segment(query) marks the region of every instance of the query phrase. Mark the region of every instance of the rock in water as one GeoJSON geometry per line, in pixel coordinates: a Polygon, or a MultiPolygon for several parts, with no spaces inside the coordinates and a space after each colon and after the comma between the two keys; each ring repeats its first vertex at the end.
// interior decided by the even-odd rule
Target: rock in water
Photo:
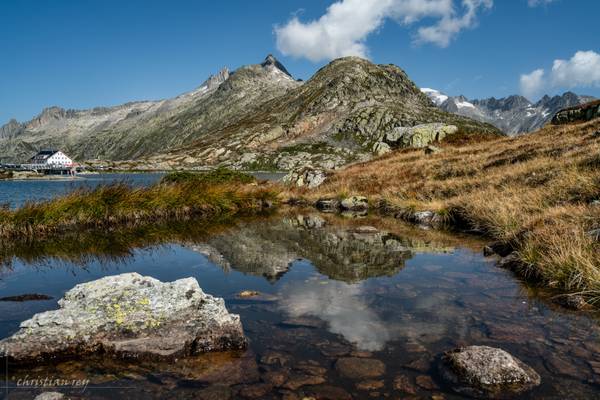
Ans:
{"type": "Polygon", "coordinates": [[[195,278],[188,278],[166,283],[134,273],[125,273],[78,285],[66,293],[59,303],[60,309],[36,314],[29,320],[22,322],[19,331],[9,338],[0,341],[0,351],[16,364],[24,364],[61,358],[82,356],[100,352],[124,358],[168,359],[205,352],[245,348],[247,344],[239,316],[228,313],[223,300],[204,293],[195,278]]]}
{"type": "Polygon", "coordinates": [[[541,378],[532,368],[503,350],[486,346],[470,346],[446,352],[443,356],[441,370],[442,376],[451,383],[457,392],[479,397],[502,398],[510,397],[528,390],[540,384],[541,378]]]}

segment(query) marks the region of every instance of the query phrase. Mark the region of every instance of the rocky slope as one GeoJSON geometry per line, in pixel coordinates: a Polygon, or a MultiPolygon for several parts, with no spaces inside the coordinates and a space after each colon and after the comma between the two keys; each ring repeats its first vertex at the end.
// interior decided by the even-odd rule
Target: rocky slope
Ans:
{"type": "Polygon", "coordinates": [[[535,104],[524,97],[515,95],[499,99],[491,98],[480,100],[470,100],[463,96],[448,96],[434,89],[423,88],[422,91],[440,108],[448,112],[469,117],[479,121],[490,123],[507,134],[512,135],[530,132],[537,130],[551,121],[555,114],[562,109],[579,105],[591,101],[594,97],[577,95],[571,92],[567,92],[560,96],[550,97],[546,95],[535,104]]]}
{"type": "Polygon", "coordinates": [[[56,107],[46,109],[37,117],[26,123],[11,122],[0,129],[0,158],[4,161],[21,161],[42,147],[56,147],[62,149],[79,161],[98,159],[116,161],[119,167],[174,168],[196,168],[217,164],[240,168],[292,169],[298,166],[313,165],[331,168],[357,160],[370,158],[374,153],[373,146],[394,128],[433,122],[456,125],[463,133],[478,132],[498,134],[494,127],[438,110],[399,67],[388,65],[377,65],[356,57],[338,59],[321,69],[306,83],[295,81],[282,64],[269,55],[261,64],[244,66],[231,73],[226,68],[195,90],[172,99],[130,103],[114,107],[85,110],[66,110],[56,107]]]}

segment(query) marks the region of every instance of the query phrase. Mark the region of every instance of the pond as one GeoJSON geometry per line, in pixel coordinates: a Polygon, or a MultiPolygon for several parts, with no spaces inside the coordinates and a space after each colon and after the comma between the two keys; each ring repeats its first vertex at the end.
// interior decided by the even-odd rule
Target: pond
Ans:
{"type": "Polygon", "coordinates": [[[6,399],[32,398],[41,391],[16,386],[19,379],[41,377],[90,380],[85,389],[58,388],[72,398],[101,399],[225,399],[232,398],[299,399],[311,396],[318,399],[429,398],[461,399],[440,377],[436,366],[441,353],[463,345],[486,345],[504,349],[533,367],[541,376],[542,384],[521,398],[540,399],[587,399],[600,397],[600,330],[596,314],[575,313],[558,308],[545,300],[545,295],[519,281],[509,272],[495,267],[495,259],[482,257],[482,243],[470,237],[417,229],[393,220],[366,217],[350,219],[306,211],[239,221],[233,225],[207,226],[192,223],[160,232],[141,232],[75,240],[67,243],[6,249],[1,255],[0,297],[31,293],[53,296],[52,300],[22,302],[0,302],[0,338],[7,337],[17,330],[20,322],[39,312],[58,308],[57,300],[74,285],[107,276],[134,271],[166,282],[193,276],[205,292],[225,299],[228,310],[239,315],[250,344],[247,352],[210,354],[170,363],[130,362],[96,358],[33,366],[24,371],[7,368],[6,399]],[[360,365],[374,365],[379,371],[372,376],[361,376],[360,365]],[[255,298],[239,298],[239,292],[247,290],[260,292],[255,298]]]}

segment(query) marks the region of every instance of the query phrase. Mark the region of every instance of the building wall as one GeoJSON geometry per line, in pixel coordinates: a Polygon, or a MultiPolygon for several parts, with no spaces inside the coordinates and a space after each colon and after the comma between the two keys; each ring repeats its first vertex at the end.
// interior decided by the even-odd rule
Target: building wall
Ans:
{"type": "Polygon", "coordinates": [[[73,161],[63,153],[59,151],[50,157],[46,160],[46,164],[58,165],[67,166],[71,166],[73,163],[73,161]]]}

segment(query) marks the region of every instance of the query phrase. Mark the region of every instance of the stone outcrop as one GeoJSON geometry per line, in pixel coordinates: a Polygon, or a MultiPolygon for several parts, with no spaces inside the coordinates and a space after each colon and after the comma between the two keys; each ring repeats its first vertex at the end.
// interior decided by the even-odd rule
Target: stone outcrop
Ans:
{"type": "Polygon", "coordinates": [[[553,117],[552,124],[557,125],[589,121],[596,118],[600,118],[600,99],[595,101],[589,102],[581,105],[564,109],[560,111],[553,117]]]}
{"type": "Polygon", "coordinates": [[[446,352],[442,357],[441,371],[443,378],[449,382],[457,392],[477,397],[502,398],[510,397],[524,392],[540,384],[541,380],[540,376],[530,367],[517,358],[503,350],[486,346],[470,346],[446,352]]]}
{"type": "Polygon", "coordinates": [[[36,314],[31,319],[21,323],[20,330],[10,337],[0,341],[0,350],[13,364],[25,364],[48,361],[59,358],[79,357],[100,352],[122,358],[147,359],[169,359],[206,352],[245,348],[247,344],[238,315],[228,313],[223,300],[204,293],[194,278],[188,278],[166,283],[134,273],[125,273],[78,285],[67,292],[59,302],[60,309],[36,314]]]}
{"type": "Polygon", "coordinates": [[[283,178],[283,182],[294,186],[301,187],[306,187],[310,189],[313,189],[318,187],[325,182],[329,175],[326,171],[318,169],[307,168],[303,168],[303,169],[291,172],[283,178]]]}
{"type": "Polygon", "coordinates": [[[409,147],[418,148],[423,148],[433,142],[437,142],[441,141],[448,136],[458,132],[458,127],[453,125],[448,125],[441,123],[430,123],[428,124],[422,124],[411,127],[397,127],[395,128],[384,136],[383,141],[394,148],[405,148],[409,147]]]}

